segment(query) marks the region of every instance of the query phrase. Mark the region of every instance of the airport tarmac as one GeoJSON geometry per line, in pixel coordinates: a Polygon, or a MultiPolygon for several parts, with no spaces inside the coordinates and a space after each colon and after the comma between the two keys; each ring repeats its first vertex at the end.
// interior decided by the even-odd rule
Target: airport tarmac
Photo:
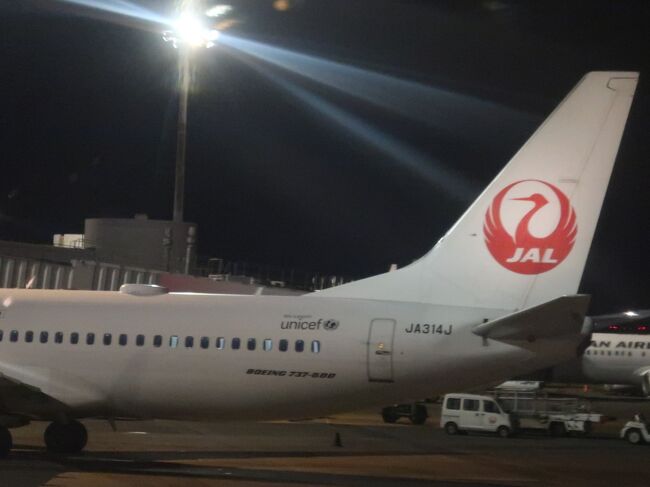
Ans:
{"type": "Polygon", "coordinates": [[[650,401],[639,399],[609,399],[593,401],[593,409],[619,419],[596,428],[590,437],[551,438],[541,434],[528,434],[506,439],[480,435],[450,437],[437,427],[436,405],[431,408],[432,416],[424,426],[412,426],[405,419],[394,425],[383,424],[378,414],[372,412],[352,413],[314,421],[261,423],[194,423],[167,421],[120,422],[115,433],[105,421],[86,421],[90,438],[87,450],[83,454],[65,457],[48,456],[42,445],[43,422],[13,431],[16,448],[9,459],[0,461],[0,487],[64,487],[124,485],[155,486],[280,486],[284,485],[393,486],[542,486],[647,486],[650,482],[650,446],[634,446],[617,438],[619,427],[636,412],[643,412],[650,418],[650,401]],[[336,432],[340,437],[342,446],[335,446],[336,432]]]}

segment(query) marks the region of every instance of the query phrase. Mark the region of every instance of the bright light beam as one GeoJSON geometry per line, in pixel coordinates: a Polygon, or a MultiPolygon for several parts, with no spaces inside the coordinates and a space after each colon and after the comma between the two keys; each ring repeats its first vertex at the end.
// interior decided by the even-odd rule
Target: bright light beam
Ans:
{"type": "Polygon", "coordinates": [[[196,48],[200,47],[209,48],[213,47],[220,34],[218,30],[208,28],[202,21],[202,18],[189,11],[181,14],[179,18],[173,23],[173,29],[163,32],[163,39],[167,42],[172,42],[173,46],[177,48],[182,45],[192,48],[196,48]]]}
{"type": "Polygon", "coordinates": [[[526,114],[495,103],[383,74],[257,42],[224,34],[220,39],[221,43],[311,80],[364,100],[372,104],[398,113],[403,116],[426,123],[455,135],[464,134],[479,135],[491,131],[498,132],[507,128],[504,124],[515,127],[523,123],[531,124],[531,118],[526,114]]]}
{"type": "Polygon", "coordinates": [[[289,81],[282,79],[265,68],[255,66],[256,70],[295,97],[317,112],[344,129],[345,133],[354,135],[368,145],[380,151],[394,161],[407,168],[414,173],[453,198],[464,203],[476,196],[476,192],[462,179],[448,170],[440,163],[404,144],[375,128],[358,118],[337,107],[320,97],[311,93],[295,84],[289,81]]]}
{"type": "Polygon", "coordinates": [[[65,3],[75,5],[102,12],[138,20],[153,24],[166,25],[170,26],[170,20],[164,16],[131,2],[124,0],[57,0],[61,3],[65,3]]]}
{"type": "Polygon", "coordinates": [[[210,17],[215,18],[221,17],[231,12],[233,8],[229,5],[219,4],[210,8],[205,12],[206,16],[210,17]]]}

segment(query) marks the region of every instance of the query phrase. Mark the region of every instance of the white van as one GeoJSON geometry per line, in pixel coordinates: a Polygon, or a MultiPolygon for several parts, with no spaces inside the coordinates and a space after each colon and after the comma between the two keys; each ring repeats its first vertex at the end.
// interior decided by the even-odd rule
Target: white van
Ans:
{"type": "Polygon", "coordinates": [[[501,437],[509,437],[513,429],[510,417],[492,397],[470,394],[459,394],[455,393],[445,395],[441,412],[440,425],[448,434],[452,435],[467,431],[480,431],[497,433],[501,437]]]}

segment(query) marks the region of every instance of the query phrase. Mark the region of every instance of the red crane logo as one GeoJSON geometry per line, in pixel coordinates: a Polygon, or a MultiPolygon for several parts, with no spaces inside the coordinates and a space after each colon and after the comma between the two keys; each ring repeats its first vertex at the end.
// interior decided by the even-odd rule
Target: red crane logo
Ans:
{"type": "MultiPolygon", "coordinates": [[[[484,225],[484,234],[486,246],[497,262],[507,269],[520,274],[539,274],[553,269],[567,257],[573,247],[577,233],[576,215],[566,195],[556,187],[544,181],[538,180],[521,180],[508,185],[496,195],[486,213],[484,225]],[[541,237],[533,235],[530,228],[531,222],[538,213],[549,204],[549,199],[539,192],[532,192],[529,196],[505,199],[507,195],[517,186],[523,183],[541,184],[550,189],[559,204],[559,218],[555,227],[550,233],[541,237]],[[506,229],[503,222],[502,207],[504,201],[520,201],[533,203],[533,207],[524,214],[517,224],[513,234],[506,229]]],[[[548,211],[543,217],[548,218],[548,211]]]]}

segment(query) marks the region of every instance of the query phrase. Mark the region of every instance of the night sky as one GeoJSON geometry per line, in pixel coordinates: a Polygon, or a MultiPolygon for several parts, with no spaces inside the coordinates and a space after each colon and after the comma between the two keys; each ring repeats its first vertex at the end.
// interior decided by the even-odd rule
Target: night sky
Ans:
{"type": "MultiPolygon", "coordinates": [[[[285,49],[411,82],[403,86],[428,86],[448,110],[431,107],[408,89],[387,91],[385,99],[375,104],[222,45],[197,55],[195,81],[190,101],[185,217],[199,225],[200,254],[359,277],[385,271],[392,262],[403,266],[427,252],[583,75],[590,70],[638,70],[642,74],[580,290],[594,295],[592,314],[650,305],[650,48],[650,1],[482,1],[350,0],[294,1],[290,10],[278,11],[266,0],[232,1],[237,22],[227,34],[285,49]],[[335,110],[340,123],[305,101],[308,96],[335,110]],[[402,160],[386,150],[386,139],[407,155],[402,160]],[[347,123],[370,130],[362,138],[347,123]]],[[[52,233],[80,233],[87,217],[129,217],[144,212],[151,218],[171,219],[176,117],[176,51],[162,41],[156,25],[45,1],[0,0],[0,239],[51,243],[52,233]]],[[[139,4],[166,16],[173,3],[141,0],[139,4]]],[[[349,81],[358,93],[365,89],[359,78],[349,81]]]]}

